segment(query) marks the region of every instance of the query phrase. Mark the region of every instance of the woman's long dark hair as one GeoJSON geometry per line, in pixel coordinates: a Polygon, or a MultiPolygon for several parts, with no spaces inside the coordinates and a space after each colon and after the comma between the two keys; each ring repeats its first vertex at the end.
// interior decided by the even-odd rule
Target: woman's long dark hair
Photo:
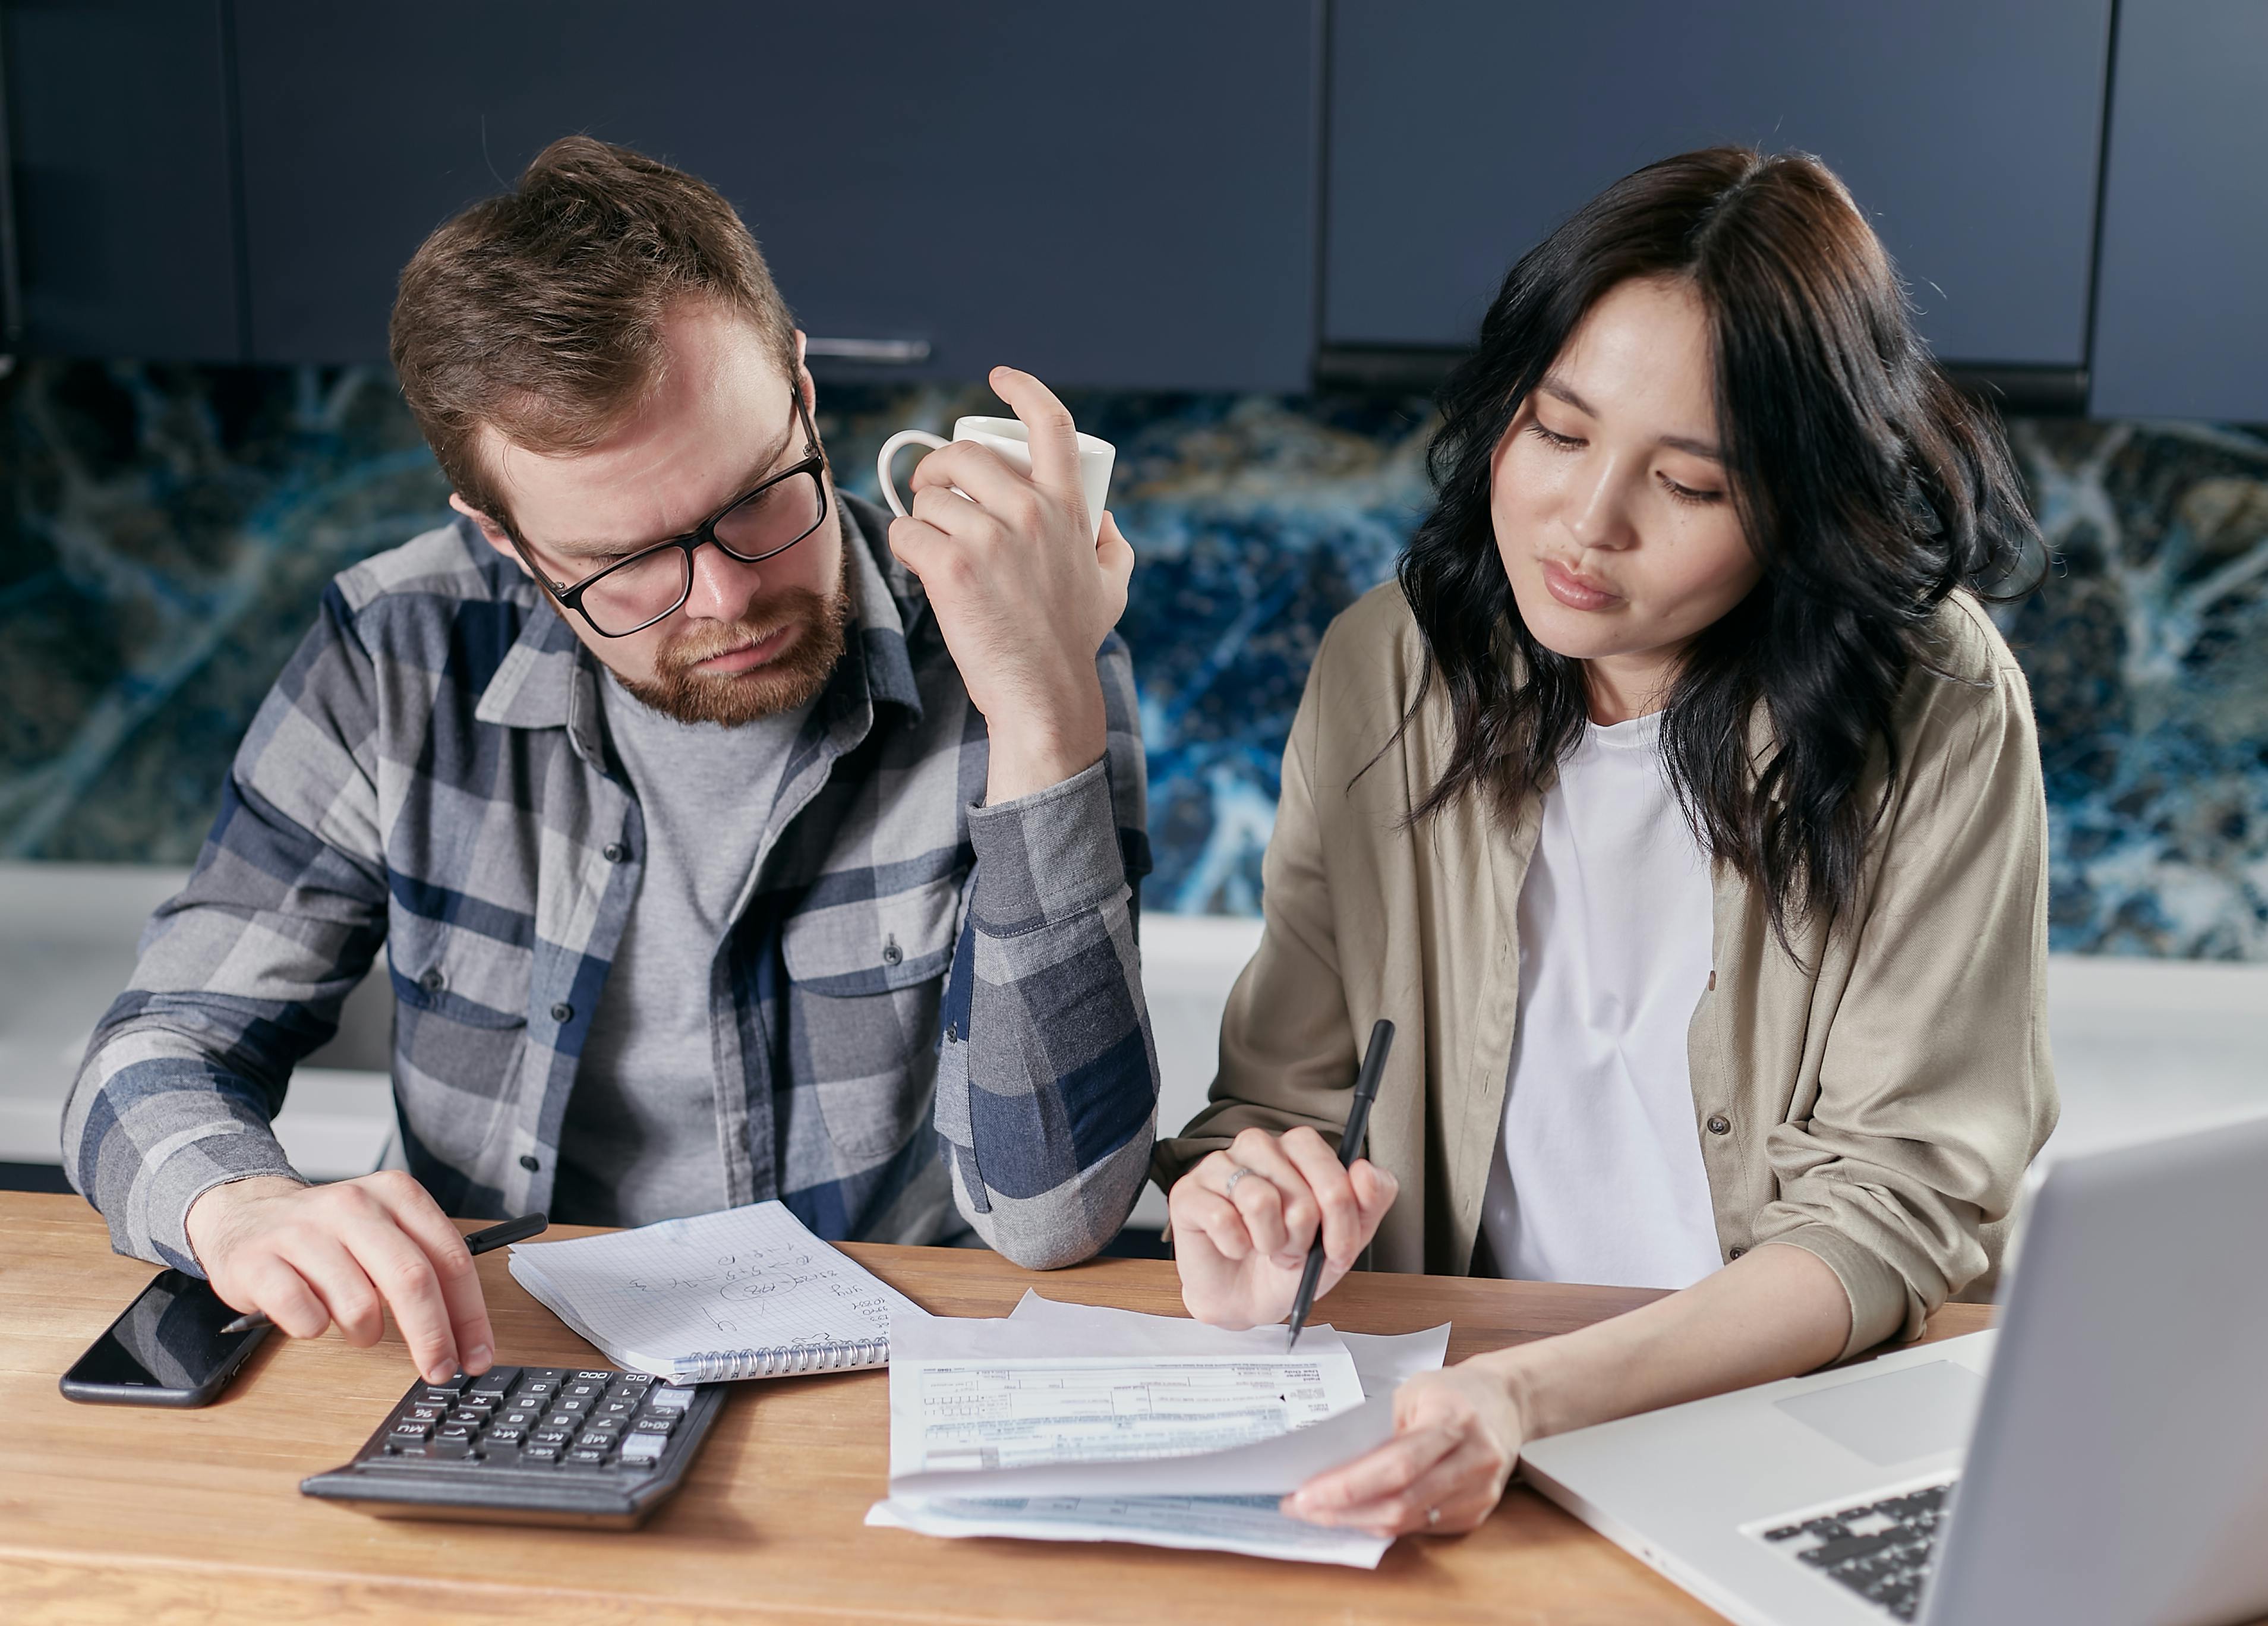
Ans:
{"type": "Polygon", "coordinates": [[[1438,503],[1415,535],[1398,572],[1430,657],[1409,725],[1438,671],[1450,703],[1455,738],[1447,767],[1415,812],[1418,820],[1477,790],[1507,816],[1580,741],[1589,705],[1583,662],[1545,649],[1521,620],[1490,517],[1492,456],[1523,403],[1603,293],[1632,277],[1680,278],[1698,295],[1711,328],[1719,434],[1734,503],[1764,571],[1756,588],[1690,646],[1668,695],[1660,742],[1671,780],[1703,846],[1762,891],[1783,943],[1798,921],[1836,919],[1855,900],[1867,840],[1901,772],[1892,709],[1911,670],[1931,663],[1926,639],[1933,611],[1956,588],[2003,596],[2036,535],[1996,420],[1953,388],[1917,337],[1889,258],[1838,181],[1815,159],[1722,146],[1651,164],[1606,189],[1513,267],[1484,321],[1478,351],[1444,387],[1443,421],[1428,450],[1438,503]],[[1749,727],[1761,703],[1773,738],[1762,762],[1751,757],[1749,727]],[[1862,795],[1861,779],[1875,750],[1887,760],[1881,799],[1862,795]]]}

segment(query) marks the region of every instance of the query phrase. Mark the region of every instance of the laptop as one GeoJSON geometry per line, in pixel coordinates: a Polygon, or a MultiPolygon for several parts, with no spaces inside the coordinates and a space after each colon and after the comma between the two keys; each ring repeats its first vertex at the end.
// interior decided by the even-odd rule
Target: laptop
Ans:
{"type": "Polygon", "coordinates": [[[1533,1442],[1521,1469],[1536,1489],[1723,1615],[1747,1626],[2216,1626],[2268,1615],[2268,1116],[2146,1142],[2052,1159],[2036,1186],[1994,1331],[1914,1347],[1858,1365],[1736,1392],[1533,1442]]]}

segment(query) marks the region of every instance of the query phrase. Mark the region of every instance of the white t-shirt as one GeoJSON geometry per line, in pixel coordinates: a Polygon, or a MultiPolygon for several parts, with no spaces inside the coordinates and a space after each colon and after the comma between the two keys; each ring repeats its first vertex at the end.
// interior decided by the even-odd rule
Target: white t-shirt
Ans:
{"type": "Polygon", "coordinates": [[[1543,801],[1541,832],[1517,908],[1521,957],[1518,1018],[1502,1127],[1483,1208],[1483,1234],[1500,1275],[1520,1279],[1666,1288],[1686,1287],[1721,1264],[1689,1077],[1687,1028],[1710,974],[1712,950],[1711,870],[1680,809],[1660,754],[1660,713],[1607,727],[1590,724],[1543,801]]]}

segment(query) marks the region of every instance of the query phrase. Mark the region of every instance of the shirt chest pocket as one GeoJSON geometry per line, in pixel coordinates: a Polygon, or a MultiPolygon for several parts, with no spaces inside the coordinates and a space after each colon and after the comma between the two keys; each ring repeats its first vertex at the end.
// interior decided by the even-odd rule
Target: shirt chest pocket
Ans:
{"type": "Polygon", "coordinates": [[[444,1160],[463,1169],[470,1167],[503,1123],[514,1083],[520,1078],[533,958],[525,947],[397,908],[390,917],[386,952],[395,1001],[395,1048],[409,1065],[394,1068],[401,1112],[421,1144],[444,1160]]]}
{"type": "Polygon", "coordinates": [[[892,1155],[924,1125],[934,1081],[937,1024],[943,979],[954,951],[961,897],[960,881],[949,877],[898,892],[804,911],[783,928],[782,950],[789,981],[790,1053],[799,1093],[814,1095],[828,1138],[840,1151],[860,1161],[892,1155]]]}

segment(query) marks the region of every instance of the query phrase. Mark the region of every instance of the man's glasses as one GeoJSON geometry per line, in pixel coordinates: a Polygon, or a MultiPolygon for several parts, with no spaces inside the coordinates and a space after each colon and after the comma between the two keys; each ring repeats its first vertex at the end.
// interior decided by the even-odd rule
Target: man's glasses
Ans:
{"type": "MultiPolygon", "coordinates": [[[[806,440],[805,455],[797,463],[736,498],[689,532],[637,551],[571,586],[551,580],[549,588],[563,609],[577,611],[601,637],[620,638],[637,632],[671,616],[687,601],[692,588],[695,550],[708,543],[742,563],[756,563],[782,553],[815,532],[827,516],[824,459],[799,390],[794,390],[793,409],[806,440]]],[[[549,579],[515,534],[512,540],[530,570],[541,580],[549,579]]]]}

